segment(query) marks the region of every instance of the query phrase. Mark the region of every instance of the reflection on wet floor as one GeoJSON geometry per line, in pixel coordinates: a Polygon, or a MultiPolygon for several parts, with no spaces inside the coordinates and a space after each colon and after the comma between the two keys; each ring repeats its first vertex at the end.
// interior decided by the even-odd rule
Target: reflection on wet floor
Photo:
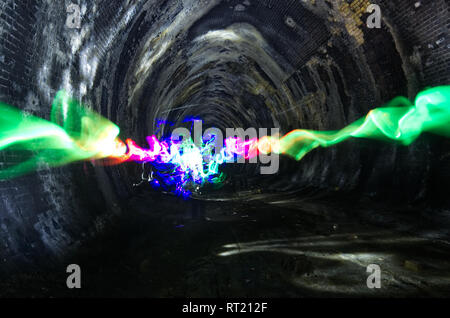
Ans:
{"type": "Polygon", "coordinates": [[[445,236],[437,237],[435,233],[446,233],[434,224],[419,216],[421,212],[388,210],[384,208],[372,208],[356,205],[350,208],[337,203],[299,199],[298,195],[286,196],[266,195],[250,201],[239,198],[223,201],[185,201],[176,197],[145,193],[130,202],[125,213],[105,235],[86,245],[68,261],[79,264],[83,270],[83,289],[69,292],[64,286],[65,277],[56,275],[43,282],[33,283],[46,285],[44,292],[36,286],[40,296],[191,297],[286,297],[371,296],[392,297],[415,296],[450,296],[450,244],[445,236]],[[369,275],[366,268],[369,264],[378,264],[381,270],[381,289],[368,289],[366,282],[369,275]]]}
{"type": "Polygon", "coordinates": [[[438,295],[450,290],[450,262],[446,256],[449,251],[449,246],[444,243],[431,241],[414,237],[405,237],[393,236],[390,232],[370,233],[307,237],[297,239],[231,244],[223,247],[227,250],[218,254],[227,257],[248,253],[268,253],[288,255],[293,256],[294,261],[293,265],[294,269],[298,269],[298,259],[294,256],[300,256],[300,262],[309,263],[310,271],[295,274],[291,276],[291,282],[303,289],[309,289],[312,293],[322,292],[346,295],[383,296],[405,294],[417,294],[438,295]],[[381,270],[381,289],[367,289],[366,281],[369,275],[365,272],[370,264],[379,265],[381,270]]]}

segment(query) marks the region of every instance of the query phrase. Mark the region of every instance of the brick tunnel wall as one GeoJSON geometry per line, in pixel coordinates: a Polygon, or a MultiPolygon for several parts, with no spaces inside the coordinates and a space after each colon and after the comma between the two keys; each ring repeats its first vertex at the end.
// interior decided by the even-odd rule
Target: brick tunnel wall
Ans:
{"type": "MultiPolygon", "coordinates": [[[[297,105],[286,111],[286,121],[297,117],[299,122],[291,122],[287,130],[296,129],[300,124],[302,128],[321,130],[339,129],[365,115],[370,109],[381,106],[398,95],[408,96],[412,100],[419,91],[427,87],[448,84],[450,80],[449,39],[448,1],[414,1],[402,0],[390,1],[345,0],[339,1],[309,1],[316,7],[322,7],[322,17],[328,20],[328,42],[318,46],[314,54],[300,65],[285,83],[297,105]],[[365,25],[369,15],[366,11],[370,3],[380,4],[382,16],[382,29],[370,29],[365,25]]],[[[299,175],[294,175],[291,180],[302,180],[306,186],[322,187],[325,181],[327,188],[357,190],[370,195],[394,198],[403,201],[417,201],[429,199],[436,202],[441,201],[438,197],[443,194],[439,184],[449,185],[448,156],[449,142],[441,138],[425,135],[409,148],[386,144],[375,145],[378,149],[365,149],[363,145],[340,145],[323,153],[310,155],[302,161],[307,168],[299,171],[299,175]],[[350,165],[339,167],[327,164],[340,158],[350,165]],[[357,152],[352,155],[353,146],[358,148],[357,152]],[[400,195],[395,189],[404,189],[400,195]],[[358,162],[367,163],[362,166],[358,162]]],[[[301,21],[303,16],[296,16],[296,20],[301,21]]]]}
{"type": "MultiPolygon", "coordinates": [[[[83,240],[93,235],[104,226],[106,217],[104,200],[94,179],[87,176],[92,172],[92,167],[88,164],[63,168],[43,169],[42,171],[12,180],[0,180],[0,275],[9,271],[40,264],[49,265],[64,255],[83,240]]],[[[40,1],[28,0],[8,0],[0,2],[0,101],[19,108],[31,114],[48,119],[52,100],[47,97],[55,95],[56,90],[50,90],[47,95],[41,93],[37,66],[34,62],[38,60],[44,50],[48,50],[52,43],[40,46],[38,29],[42,29],[43,25],[54,23],[44,13],[46,8],[40,1]]],[[[24,157],[3,151],[0,155],[0,165],[3,167],[20,162],[24,157]]],[[[60,12],[65,12],[65,8],[61,2],[60,12]]]]}

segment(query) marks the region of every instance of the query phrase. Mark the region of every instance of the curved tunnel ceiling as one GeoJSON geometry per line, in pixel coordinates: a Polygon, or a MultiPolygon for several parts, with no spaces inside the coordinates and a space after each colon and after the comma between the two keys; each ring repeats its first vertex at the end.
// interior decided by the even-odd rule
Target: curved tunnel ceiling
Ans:
{"type": "MultiPolygon", "coordinates": [[[[444,43],[434,44],[448,25],[438,25],[431,38],[425,30],[426,24],[409,18],[419,10],[407,1],[374,0],[383,8],[383,28],[371,30],[364,26],[368,1],[221,0],[113,1],[80,1],[82,18],[80,30],[66,27],[66,7],[71,1],[9,1],[3,1],[0,17],[0,90],[3,100],[44,118],[48,116],[52,99],[58,90],[63,89],[120,126],[124,135],[143,143],[147,134],[168,132],[169,126],[158,129],[157,121],[166,120],[179,125],[188,117],[197,116],[204,120],[204,128],[254,127],[277,128],[284,133],[296,128],[329,130],[341,128],[398,95],[415,96],[423,87],[449,83],[449,62],[444,43]]],[[[249,178],[250,188],[269,193],[311,188],[320,189],[327,193],[339,191],[363,193],[373,197],[385,197],[411,202],[444,196],[437,189],[449,184],[447,174],[438,174],[450,159],[445,157],[447,141],[426,136],[408,149],[386,144],[348,142],[333,148],[315,151],[299,163],[284,158],[277,176],[258,176],[255,166],[241,165],[233,175],[249,178]]],[[[28,194],[39,211],[23,228],[31,229],[39,244],[58,254],[68,246],[83,239],[79,234],[94,235],[108,218],[108,213],[86,216],[78,207],[90,205],[89,191],[97,191],[110,210],[120,213],[120,200],[133,195],[133,184],[140,175],[140,165],[100,168],[87,164],[83,167],[47,170],[25,178],[19,183],[5,182],[4,205],[14,214],[21,202],[14,199],[20,193],[28,194]],[[26,179],[42,185],[36,190],[26,179]],[[95,171],[95,178],[85,171],[95,171]],[[39,192],[47,193],[39,199],[39,192]]],[[[448,11],[448,2],[424,0],[437,17],[448,11]]],[[[9,250],[20,254],[27,241],[19,238],[9,250]]],[[[8,219],[9,229],[20,221],[8,219]]],[[[223,197],[233,193],[227,190],[217,195],[223,197]]]]}

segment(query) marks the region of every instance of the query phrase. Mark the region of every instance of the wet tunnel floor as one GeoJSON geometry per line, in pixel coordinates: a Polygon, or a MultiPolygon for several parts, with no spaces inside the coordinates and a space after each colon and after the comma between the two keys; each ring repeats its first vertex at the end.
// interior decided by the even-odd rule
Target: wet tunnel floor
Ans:
{"type": "Polygon", "coordinates": [[[301,200],[294,196],[253,196],[253,201],[242,200],[201,202],[186,201],[170,196],[144,194],[131,200],[124,215],[105,234],[86,244],[67,262],[79,264],[82,270],[82,288],[78,290],[67,290],[65,267],[56,273],[39,273],[14,277],[2,284],[3,296],[61,297],[304,297],[377,296],[381,297],[426,296],[450,296],[450,245],[446,239],[435,237],[431,230],[435,225],[419,212],[412,211],[372,210],[358,206],[348,207],[318,200],[301,200]],[[366,282],[369,275],[366,268],[370,264],[378,264],[381,270],[381,289],[369,289],[366,282]]]}

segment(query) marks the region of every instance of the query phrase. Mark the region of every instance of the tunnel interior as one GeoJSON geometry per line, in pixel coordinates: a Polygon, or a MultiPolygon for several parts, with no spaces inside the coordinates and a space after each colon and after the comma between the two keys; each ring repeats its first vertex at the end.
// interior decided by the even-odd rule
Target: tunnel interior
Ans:
{"type": "MultiPolygon", "coordinates": [[[[143,166],[134,162],[108,167],[88,161],[55,168],[43,166],[38,172],[0,182],[0,296],[56,297],[60,296],[217,297],[394,296],[450,296],[449,226],[450,222],[450,140],[426,133],[409,146],[370,140],[352,139],[329,148],[317,148],[300,161],[281,155],[277,174],[261,175],[261,163],[223,166],[226,178],[220,186],[203,188],[187,200],[153,188],[142,178],[143,166]],[[67,264],[79,264],[83,272],[83,289],[75,290],[66,288],[67,264]],[[367,265],[379,263],[383,270],[382,289],[367,289],[367,265]]],[[[145,144],[145,136],[169,134],[175,127],[190,126],[189,118],[202,118],[203,129],[254,128],[278,129],[282,135],[299,128],[324,131],[341,129],[398,96],[405,96],[412,101],[421,90],[450,83],[449,1],[443,0],[333,0],[139,0],[80,0],[76,1],[0,0],[0,101],[48,120],[54,95],[62,89],[121,128],[120,136],[145,144]],[[366,9],[373,3],[381,9],[381,28],[369,28],[366,23],[371,14],[366,9]],[[80,15],[79,26],[71,25],[72,10],[67,9],[74,4],[80,15]]],[[[4,150],[0,154],[0,168],[23,159],[4,150]]]]}

